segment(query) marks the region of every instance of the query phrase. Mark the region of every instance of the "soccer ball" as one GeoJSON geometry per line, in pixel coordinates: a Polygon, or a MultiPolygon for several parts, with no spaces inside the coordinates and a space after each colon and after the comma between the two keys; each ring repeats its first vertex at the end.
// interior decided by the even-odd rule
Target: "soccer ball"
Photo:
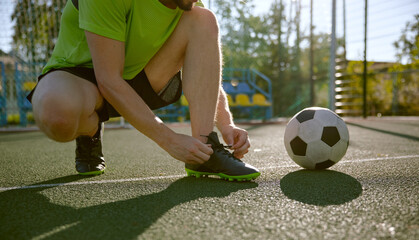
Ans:
{"type": "Polygon", "coordinates": [[[284,137],[284,143],[287,151],[292,160],[302,167],[308,169],[325,169],[330,167],[339,161],[345,154],[349,144],[349,133],[345,122],[336,114],[329,109],[317,107],[311,107],[303,110],[296,114],[287,124],[284,137]]]}

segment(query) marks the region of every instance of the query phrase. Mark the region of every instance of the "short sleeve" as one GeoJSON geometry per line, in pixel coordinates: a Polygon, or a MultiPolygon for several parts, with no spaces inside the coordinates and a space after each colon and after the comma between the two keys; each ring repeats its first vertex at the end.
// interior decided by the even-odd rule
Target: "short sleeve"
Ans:
{"type": "Polygon", "coordinates": [[[130,8],[130,1],[126,0],[85,0],[83,1],[79,1],[79,27],[90,32],[106,37],[120,41],[125,41],[125,34],[127,25],[126,21],[130,8]]]}

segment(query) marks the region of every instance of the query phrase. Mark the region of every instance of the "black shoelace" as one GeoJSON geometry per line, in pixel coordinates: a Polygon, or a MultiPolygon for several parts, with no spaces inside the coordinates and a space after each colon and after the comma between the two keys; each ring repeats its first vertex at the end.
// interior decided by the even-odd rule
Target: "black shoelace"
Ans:
{"type": "Polygon", "coordinates": [[[241,160],[235,157],[234,156],[231,152],[226,149],[231,149],[232,147],[231,145],[227,145],[219,144],[217,145],[212,145],[212,146],[214,150],[222,153],[223,155],[227,155],[234,159],[234,160],[242,162],[241,160]]]}
{"type": "MultiPolygon", "coordinates": [[[[242,162],[241,160],[235,157],[234,156],[231,152],[226,149],[232,150],[232,145],[224,145],[220,143],[215,145],[213,144],[211,144],[212,147],[215,151],[220,152],[224,155],[226,155],[231,156],[234,160],[242,162]]],[[[208,137],[210,136],[204,135],[200,135],[200,136],[209,138],[208,137]]]]}

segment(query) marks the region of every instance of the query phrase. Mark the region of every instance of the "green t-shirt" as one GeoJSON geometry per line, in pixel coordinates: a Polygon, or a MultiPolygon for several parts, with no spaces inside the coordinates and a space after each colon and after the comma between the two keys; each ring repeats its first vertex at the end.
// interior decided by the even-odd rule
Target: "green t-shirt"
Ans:
{"type": "Polygon", "coordinates": [[[72,3],[72,1],[68,1],[63,11],[58,39],[51,57],[42,72],[45,73],[52,69],[67,67],[81,66],[93,68],[91,55],[87,43],[84,30],[109,38],[125,42],[125,59],[123,77],[125,79],[132,79],[141,71],[169,37],[175,28],[183,12],[180,8],[174,9],[169,9],[157,0],[81,0],[77,10],[72,3]]]}

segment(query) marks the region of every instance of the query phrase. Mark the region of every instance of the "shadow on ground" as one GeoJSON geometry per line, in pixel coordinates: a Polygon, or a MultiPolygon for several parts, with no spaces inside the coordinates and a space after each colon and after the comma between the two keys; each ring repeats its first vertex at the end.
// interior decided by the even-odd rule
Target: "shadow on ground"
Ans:
{"type": "MultiPolygon", "coordinates": [[[[71,207],[54,204],[40,192],[57,183],[77,181],[81,178],[77,176],[68,176],[48,181],[34,184],[48,187],[14,190],[0,193],[0,239],[31,239],[35,238],[60,239],[102,239],[133,239],[142,233],[167,212],[180,204],[206,197],[221,198],[225,197],[236,191],[257,187],[257,183],[251,182],[242,183],[232,182],[227,182],[209,178],[198,179],[186,177],[169,184],[163,191],[146,195],[142,195],[131,199],[106,203],[78,209],[71,207]]],[[[56,194],[61,194],[58,190],[56,194]]]]}
{"type": "Polygon", "coordinates": [[[320,206],[335,205],[343,204],[359,197],[362,192],[362,186],[356,179],[346,174],[330,170],[300,170],[288,174],[281,179],[280,186],[283,193],[289,198],[303,203],[320,206]]]}

